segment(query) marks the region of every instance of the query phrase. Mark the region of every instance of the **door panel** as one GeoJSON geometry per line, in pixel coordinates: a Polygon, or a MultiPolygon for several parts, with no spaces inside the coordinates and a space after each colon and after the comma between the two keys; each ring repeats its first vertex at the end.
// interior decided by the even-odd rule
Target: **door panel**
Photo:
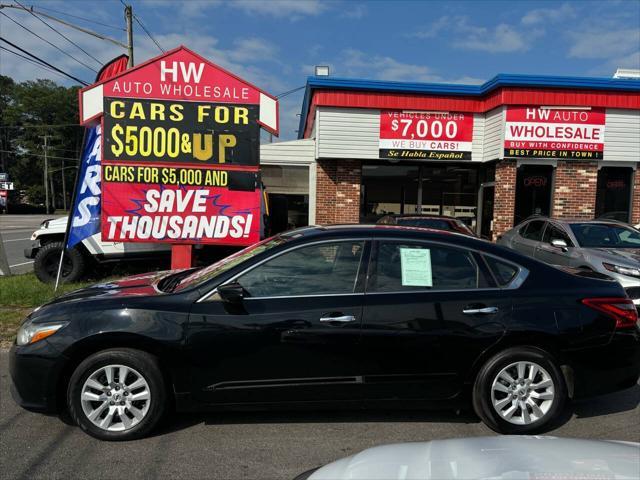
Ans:
{"type": "Polygon", "coordinates": [[[243,288],[245,298],[234,303],[221,300],[216,293],[210,301],[195,304],[192,311],[187,342],[193,370],[192,390],[196,399],[209,403],[253,403],[291,401],[329,401],[356,397],[359,386],[357,348],[362,316],[363,287],[365,272],[361,265],[367,265],[369,246],[364,240],[322,242],[295,248],[273,257],[242,274],[233,281],[243,288]]]}
{"type": "Polygon", "coordinates": [[[392,245],[396,242],[382,242],[376,249],[376,260],[372,266],[364,304],[362,335],[364,394],[367,399],[440,399],[452,397],[459,392],[463,381],[477,357],[502,337],[511,311],[511,302],[508,291],[489,287],[486,266],[478,262],[479,258],[464,251],[427,244],[403,244],[397,248],[424,248],[430,251],[432,275],[430,288],[405,286],[407,278],[402,279],[402,261],[394,258],[392,245]],[[469,282],[465,279],[470,267],[464,261],[469,261],[478,275],[469,282]]]}

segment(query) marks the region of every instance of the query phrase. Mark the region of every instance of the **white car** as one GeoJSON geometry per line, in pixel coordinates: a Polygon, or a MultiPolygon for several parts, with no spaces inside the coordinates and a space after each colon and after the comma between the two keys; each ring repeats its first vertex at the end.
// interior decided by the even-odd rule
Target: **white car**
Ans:
{"type": "MultiPolygon", "coordinates": [[[[68,282],[76,281],[82,277],[91,263],[102,263],[126,260],[139,260],[147,258],[157,259],[166,257],[170,254],[171,246],[165,243],[130,243],[102,241],[98,233],[87,238],[65,254],[62,276],[68,282]]],[[[39,280],[47,283],[55,280],[67,225],[68,217],[60,217],[55,219],[45,220],[37,230],[31,235],[32,245],[24,250],[25,257],[34,259],[34,271],[39,280]]]]}

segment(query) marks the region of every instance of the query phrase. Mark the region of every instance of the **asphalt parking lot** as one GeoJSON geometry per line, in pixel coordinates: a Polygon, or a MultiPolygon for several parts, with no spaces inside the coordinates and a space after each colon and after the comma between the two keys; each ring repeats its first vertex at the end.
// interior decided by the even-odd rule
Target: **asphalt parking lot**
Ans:
{"type": "MultiPolygon", "coordinates": [[[[494,434],[469,413],[411,411],[235,413],[172,415],[152,437],[134,442],[112,443],[101,442],[86,435],[62,417],[41,415],[24,411],[14,404],[9,392],[8,355],[4,350],[0,356],[0,477],[9,479],[62,478],[120,479],[124,478],[255,479],[292,479],[299,473],[371,446],[389,443],[494,434]]],[[[548,434],[565,437],[638,441],[640,437],[640,384],[629,390],[579,403],[568,409],[561,425],[548,434]]]]}
{"type": "Polygon", "coordinates": [[[24,249],[31,245],[30,236],[39,226],[43,220],[60,216],[61,215],[6,215],[0,215],[0,230],[9,265],[13,274],[27,273],[33,270],[33,260],[24,257],[24,249]]]}

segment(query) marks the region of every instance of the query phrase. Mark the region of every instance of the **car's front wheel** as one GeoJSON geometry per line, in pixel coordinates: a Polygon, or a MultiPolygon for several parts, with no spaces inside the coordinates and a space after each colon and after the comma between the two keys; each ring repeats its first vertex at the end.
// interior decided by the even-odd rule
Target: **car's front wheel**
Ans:
{"type": "Polygon", "coordinates": [[[70,415],[81,428],[92,436],[104,440],[128,440],[143,437],[155,427],[161,418],[165,409],[167,398],[164,380],[156,359],[146,352],[130,349],[113,349],[99,352],[87,358],[77,367],[70,380],[67,393],[67,399],[70,415]]]}
{"type": "Polygon", "coordinates": [[[479,417],[494,431],[507,434],[529,434],[544,430],[561,412],[567,396],[566,384],[562,373],[549,354],[537,349],[525,347],[518,347],[503,351],[487,361],[478,374],[474,387],[473,396],[474,408],[479,417]]]}
{"type": "MultiPolygon", "coordinates": [[[[57,276],[63,245],[63,241],[52,241],[42,246],[36,255],[34,262],[34,271],[37,277],[41,282],[46,283],[54,282],[57,276]]],[[[66,251],[62,267],[61,275],[63,282],[74,282],[79,280],[85,272],[86,260],[82,252],[77,247],[66,251]]]]}

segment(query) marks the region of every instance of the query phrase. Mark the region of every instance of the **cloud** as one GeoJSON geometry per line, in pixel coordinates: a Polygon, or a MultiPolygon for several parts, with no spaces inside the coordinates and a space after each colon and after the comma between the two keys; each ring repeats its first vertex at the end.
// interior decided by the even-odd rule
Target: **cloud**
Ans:
{"type": "Polygon", "coordinates": [[[569,56],[572,57],[586,59],[594,59],[611,58],[629,53],[640,48],[640,28],[627,28],[625,29],[613,29],[581,30],[569,34],[572,44],[569,50],[569,56]]]}
{"type": "Polygon", "coordinates": [[[340,15],[341,18],[358,20],[363,18],[367,13],[367,9],[366,5],[362,4],[354,4],[350,3],[348,8],[343,10],[340,15]]]}
{"type": "Polygon", "coordinates": [[[449,33],[453,47],[468,50],[482,51],[490,53],[509,53],[530,50],[531,42],[543,33],[539,28],[528,31],[503,23],[488,27],[473,24],[467,16],[443,16],[432,22],[429,26],[408,35],[410,37],[425,39],[434,38],[445,33],[449,33]]]}
{"type": "Polygon", "coordinates": [[[253,15],[262,15],[280,18],[287,18],[291,20],[298,20],[306,16],[318,16],[329,8],[328,3],[318,0],[234,0],[225,4],[228,6],[243,10],[245,13],[253,15]]]}
{"type": "Polygon", "coordinates": [[[263,38],[254,37],[235,39],[233,49],[229,51],[229,57],[236,62],[261,61],[267,61],[274,60],[278,51],[277,47],[275,45],[263,38]]]}
{"type": "Polygon", "coordinates": [[[577,14],[574,8],[569,3],[565,3],[557,8],[545,8],[535,9],[527,12],[521,20],[522,25],[537,25],[546,22],[550,22],[554,23],[568,20],[576,17],[577,14]]]}

